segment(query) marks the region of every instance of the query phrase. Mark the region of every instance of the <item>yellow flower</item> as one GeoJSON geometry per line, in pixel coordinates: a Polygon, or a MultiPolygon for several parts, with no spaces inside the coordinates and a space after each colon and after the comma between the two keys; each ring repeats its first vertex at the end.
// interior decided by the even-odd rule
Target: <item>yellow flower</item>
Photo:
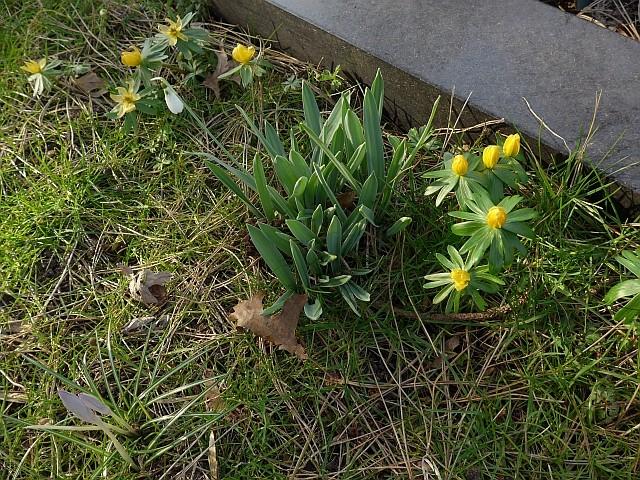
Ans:
{"type": "Polygon", "coordinates": [[[453,281],[454,287],[457,291],[461,291],[465,289],[468,285],[470,281],[470,273],[462,269],[455,269],[451,271],[450,276],[453,281]]]}
{"type": "Polygon", "coordinates": [[[520,148],[520,138],[519,134],[512,134],[507,137],[504,143],[503,148],[503,152],[506,157],[512,157],[516,156],[519,152],[520,148]]]}
{"type": "Polygon", "coordinates": [[[459,176],[463,176],[467,173],[468,169],[468,162],[463,155],[456,155],[453,160],[451,167],[452,171],[459,176]]]}
{"type": "Polygon", "coordinates": [[[487,213],[486,220],[488,226],[494,229],[502,228],[505,223],[507,219],[507,214],[503,207],[495,206],[491,207],[487,213]]]}
{"type": "Polygon", "coordinates": [[[483,163],[485,167],[489,169],[493,169],[497,163],[499,159],[500,153],[500,147],[496,145],[491,145],[484,148],[482,156],[483,163]]]}
{"type": "Polygon", "coordinates": [[[162,35],[163,35],[167,38],[169,45],[174,46],[176,45],[178,40],[188,41],[188,37],[182,32],[183,26],[182,19],[178,16],[175,22],[170,19],[165,19],[168,25],[162,25],[158,26],[158,29],[162,35]]]}
{"type": "Polygon", "coordinates": [[[121,51],[121,61],[125,66],[132,67],[136,67],[140,65],[142,61],[142,55],[140,51],[137,47],[132,47],[131,51],[121,51]]]}
{"type": "Polygon", "coordinates": [[[251,46],[246,46],[241,44],[237,44],[237,46],[233,49],[232,54],[232,59],[241,64],[246,64],[251,61],[255,54],[255,47],[251,46]]]}
{"type": "Polygon", "coordinates": [[[26,61],[22,67],[19,67],[23,70],[31,74],[35,74],[42,73],[46,64],[46,58],[43,58],[37,61],[31,60],[26,61]]]}
{"type": "Polygon", "coordinates": [[[134,88],[133,83],[130,83],[128,88],[122,87],[117,87],[118,95],[111,95],[111,97],[117,104],[113,111],[117,113],[118,118],[122,117],[126,114],[136,109],[136,103],[141,97],[134,88]]]}

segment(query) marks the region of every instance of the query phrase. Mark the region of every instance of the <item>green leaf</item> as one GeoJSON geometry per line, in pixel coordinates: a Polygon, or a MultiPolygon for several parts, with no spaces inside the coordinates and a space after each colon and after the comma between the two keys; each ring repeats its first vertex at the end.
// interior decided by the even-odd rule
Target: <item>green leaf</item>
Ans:
{"type": "Polygon", "coordinates": [[[350,253],[354,248],[356,248],[361,238],[366,230],[367,220],[360,220],[353,225],[350,229],[343,243],[342,248],[343,254],[346,255],[350,253]]]}
{"type": "Polygon", "coordinates": [[[357,304],[356,299],[353,294],[351,290],[346,285],[342,285],[338,287],[338,288],[345,301],[356,315],[360,318],[360,313],[357,304]]]}
{"type": "Polygon", "coordinates": [[[307,177],[301,176],[303,177],[298,178],[294,186],[292,194],[292,195],[297,198],[301,200],[304,195],[305,190],[308,183],[308,181],[307,177]]]}
{"type": "Polygon", "coordinates": [[[621,256],[617,256],[615,257],[618,262],[638,277],[640,277],[640,259],[636,255],[629,251],[623,251],[621,256]]]}
{"type": "Polygon", "coordinates": [[[307,265],[310,271],[315,275],[319,275],[322,270],[320,262],[318,256],[313,249],[309,249],[306,255],[306,259],[307,265]]]}
{"type": "Polygon", "coordinates": [[[322,205],[318,204],[312,215],[311,222],[311,229],[315,235],[319,235],[320,231],[322,227],[324,218],[322,205]]]}
{"type": "Polygon", "coordinates": [[[346,113],[344,123],[346,136],[354,147],[356,147],[365,144],[365,140],[364,135],[363,128],[357,115],[353,110],[349,109],[346,113]]]}
{"type": "Polygon", "coordinates": [[[263,214],[255,207],[244,193],[240,188],[226,173],[221,167],[212,163],[207,164],[211,170],[218,179],[230,190],[244,202],[253,214],[259,217],[263,217],[263,214]]]}
{"type": "Polygon", "coordinates": [[[371,174],[364,183],[360,192],[359,193],[358,205],[364,205],[370,209],[374,209],[375,202],[377,195],[377,189],[378,183],[375,174],[371,174]]]}
{"type": "Polygon", "coordinates": [[[293,238],[289,235],[270,225],[261,223],[259,226],[260,229],[271,243],[277,247],[280,251],[288,256],[290,255],[290,250],[289,241],[293,238]]]}
{"type": "Polygon", "coordinates": [[[277,299],[271,306],[263,310],[262,315],[265,316],[269,316],[281,310],[286,302],[295,292],[291,290],[287,290],[284,294],[277,299]]]}
{"type": "Polygon", "coordinates": [[[412,220],[410,217],[402,217],[396,221],[392,226],[388,228],[386,232],[386,236],[390,237],[395,235],[407,228],[411,224],[412,220]]]}
{"type": "Polygon", "coordinates": [[[276,209],[285,217],[291,218],[296,216],[294,210],[290,208],[287,202],[279,193],[274,187],[268,186],[268,189],[276,209]]]}
{"type": "Polygon", "coordinates": [[[269,240],[260,229],[251,225],[247,225],[250,237],[253,243],[265,262],[270,268],[279,280],[287,289],[296,290],[296,282],[289,266],[282,255],[274,245],[269,240]]]}
{"type": "Polygon", "coordinates": [[[319,298],[316,298],[313,304],[308,304],[310,303],[305,304],[304,309],[305,316],[311,320],[315,320],[319,319],[323,312],[322,306],[319,298]]]}
{"type": "Polygon", "coordinates": [[[298,178],[295,173],[291,163],[284,157],[279,155],[274,158],[274,165],[277,177],[280,182],[287,193],[287,194],[291,194],[298,178]]]}
{"type": "Polygon", "coordinates": [[[370,90],[366,90],[364,100],[364,134],[367,147],[367,162],[368,174],[375,173],[376,177],[382,181],[385,177],[384,170],[384,155],[378,103],[375,97],[370,90]]]}
{"type": "Polygon", "coordinates": [[[334,216],[331,221],[329,226],[327,230],[327,250],[330,255],[335,255],[338,262],[341,256],[342,238],[342,225],[339,218],[336,216],[334,216]]]}
{"type": "Polygon", "coordinates": [[[615,314],[614,319],[617,321],[623,320],[627,322],[627,323],[631,323],[635,320],[640,316],[640,295],[636,295],[625,305],[615,314]]]}
{"type": "Polygon", "coordinates": [[[357,191],[359,191],[361,187],[359,182],[354,178],[349,169],[345,166],[310,128],[302,123],[301,127],[307,134],[314,144],[315,143],[327,157],[331,163],[340,173],[347,182],[357,191]]]}
{"type": "Polygon", "coordinates": [[[313,231],[312,231],[305,225],[301,222],[297,220],[293,219],[287,219],[285,222],[287,226],[294,236],[301,242],[306,246],[313,240],[317,238],[313,231]]]}
{"type": "Polygon", "coordinates": [[[454,289],[455,288],[453,284],[452,284],[447,287],[441,290],[434,298],[432,302],[435,304],[441,303],[454,289]]]}
{"type": "Polygon", "coordinates": [[[354,176],[359,170],[363,160],[364,160],[366,153],[366,144],[362,143],[356,148],[348,162],[348,168],[354,176]]]}
{"type": "Polygon", "coordinates": [[[617,284],[608,291],[604,299],[605,303],[610,304],[621,298],[625,297],[629,297],[640,293],[640,280],[635,279],[623,281],[617,284]]]}
{"type": "Polygon", "coordinates": [[[267,187],[267,182],[263,166],[258,153],[256,153],[253,162],[253,171],[257,189],[260,200],[266,217],[269,221],[273,221],[275,218],[274,208],[270,193],[267,187]]]}
{"type": "Polygon", "coordinates": [[[327,197],[331,202],[336,211],[336,213],[340,218],[341,221],[347,222],[347,217],[345,213],[335,195],[327,183],[321,171],[316,164],[313,167],[316,174],[319,182],[327,197]]]}
{"type": "Polygon", "coordinates": [[[473,235],[479,230],[484,228],[485,224],[481,222],[477,221],[467,221],[452,225],[451,230],[454,234],[461,236],[468,236],[473,235]]]}
{"type": "Polygon", "coordinates": [[[319,109],[314,95],[310,87],[306,81],[302,81],[302,95],[304,116],[306,125],[319,137],[321,130],[321,122],[322,122],[319,109]]]}
{"type": "Polygon", "coordinates": [[[330,277],[324,277],[319,279],[318,285],[323,288],[333,288],[347,283],[351,280],[352,276],[350,275],[339,275],[334,277],[328,278],[330,277]]]}
{"type": "Polygon", "coordinates": [[[294,262],[303,286],[306,291],[310,288],[310,280],[306,263],[305,258],[302,253],[300,249],[292,238],[290,241],[290,247],[294,262]]]}
{"type": "Polygon", "coordinates": [[[289,153],[289,160],[293,167],[296,175],[300,176],[311,177],[312,172],[309,166],[302,155],[297,151],[292,149],[289,153]]]}
{"type": "Polygon", "coordinates": [[[384,84],[380,69],[378,69],[374,80],[371,85],[371,92],[378,105],[378,121],[379,123],[382,116],[384,98],[384,84]]]}
{"type": "Polygon", "coordinates": [[[524,237],[532,239],[535,237],[535,234],[531,228],[527,225],[521,222],[507,221],[503,227],[506,230],[524,237]]]}
{"type": "Polygon", "coordinates": [[[285,157],[286,155],[283,145],[275,129],[269,122],[265,121],[265,141],[264,145],[271,157],[274,158],[278,155],[285,157]]]}
{"type": "Polygon", "coordinates": [[[370,302],[370,296],[369,292],[368,292],[358,285],[351,281],[345,285],[351,290],[354,297],[364,302],[370,302]]]}

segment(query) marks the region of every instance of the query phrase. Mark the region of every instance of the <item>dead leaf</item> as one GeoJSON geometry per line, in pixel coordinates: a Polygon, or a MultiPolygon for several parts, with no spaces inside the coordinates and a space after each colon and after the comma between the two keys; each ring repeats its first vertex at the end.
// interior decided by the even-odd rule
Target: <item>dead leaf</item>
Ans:
{"type": "Polygon", "coordinates": [[[217,51],[216,55],[218,59],[217,65],[215,71],[207,76],[203,82],[202,85],[213,90],[216,99],[220,98],[219,76],[229,71],[232,67],[228,60],[227,54],[223,51],[217,51]]]}
{"type": "Polygon", "coordinates": [[[219,477],[218,472],[218,465],[216,448],[215,443],[215,436],[212,430],[209,437],[208,458],[209,465],[210,475],[211,480],[218,480],[219,477]]]}
{"type": "Polygon", "coordinates": [[[337,196],[337,200],[342,208],[345,209],[351,210],[354,206],[356,195],[356,191],[347,191],[337,196]]]}
{"type": "Polygon", "coordinates": [[[75,80],[75,85],[78,89],[92,97],[98,97],[103,95],[108,92],[105,88],[105,83],[95,72],[91,71],[75,80]]]}
{"type": "Polygon", "coordinates": [[[0,337],[1,337],[19,334],[31,332],[31,325],[21,319],[17,319],[15,320],[10,320],[4,324],[0,325],[0,337]]]}
{"type": "Polygon", "coordinates": [[[139,331],[147,327],[154,329],[163,329],[169,323],[170,315],[165,314],[157,318],[154,316],[137,317],[128,322],[125,326],[122,327],[122,333],[130,333],[134,332],[139,331]]]}
{"type": "Polygon", "coordinates": [[[452,352],[456,350],[456,349],[461,343],[460,335],[454,335],[445,342],[445,351],[448,352],[452,352]]]}
{"type": "Polygon", "coordinates": [[[18,391],[0,391],[0,401],[4,401],[8,403],[13,403],[26,404],[28,400],[27,396],[24,392],[18,391]]]}
{"type": "Polygon", "coordinates": [[[300,314],[307,300],[307,296],[303,294],[295,294],[286,301],[282,310],[279,314],[266,317],[262,315],[263,308],[262,301],[264,296],[261,292],[248,299],[237,304],[229,318],[237,323],[237,328],[250,330],[255,334],[289,352],[296,355],[299,359],[304,360],[308,358],[303,346],[296,340],[295,333],[300,314]]]}
{"type": "Polygon", "coordinates": [[[144,269],[132,276],[129,286],[129,290],[132,296],[147,305],[160,305],[166,302],[168,296],[165,285],[171,278],[171,272],[154,272],[144,269]]]}

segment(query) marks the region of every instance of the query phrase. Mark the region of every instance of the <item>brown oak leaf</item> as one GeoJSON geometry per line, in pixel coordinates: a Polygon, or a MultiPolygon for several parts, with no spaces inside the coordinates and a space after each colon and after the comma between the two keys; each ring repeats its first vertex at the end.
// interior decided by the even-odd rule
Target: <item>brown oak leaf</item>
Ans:
{"type": "Polygon", "coordinates": [[[338,195],[337,199],[340,205],[344,209],[350,210],[354,207],[356,196],[356,192],[352,191],[347,191],[338,195]]]}
{"type": "Polygon", "coordinates": [[[304,348],[297,340],[295,332],[301,313],[307,300],[307,296],[303,294],[295,294],[286,301],[281,312],[272,316],[262,316],[263,307],[262,302],[264,296],[261,292],[247,300],[239,302],[235,307],[229,318],[236,323],[238,329],[249,330],[260,337],[295,355],[303,361],[308,358],[304,348]]]}

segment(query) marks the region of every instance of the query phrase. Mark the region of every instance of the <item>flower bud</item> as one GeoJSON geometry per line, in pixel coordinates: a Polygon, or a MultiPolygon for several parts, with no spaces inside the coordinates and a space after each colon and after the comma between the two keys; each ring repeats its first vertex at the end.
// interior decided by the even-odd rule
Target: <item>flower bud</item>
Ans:
{"type": "Polygon", "coordinates": [[[453,160],[451,165],[451,169],[455,174],[459,176],[463,176],[467,173],[468,169],[468,162],[463,155],[456,155],[453,160]]]}
{"type": "Polygon", "coordinates": [[[140,65],[142,61],[142,55],[140,51],[137,47],[133,47],[131,51],[125,51],[121,52],[121,61],[125,66],[132,67],[136,67],[140,65]]]}
{"type": "Polygon", "coordinates": [[[184,103],[171,86],[167,85],[164,89],[165,102],[169,110],[174,114],[179,114],[183,111],[184,107],[184,103]]]}
{"type": "Polygon", "coordinates": [[[494,229],[501,228],[505,225],[507,218],[507,214],[503,207],[498,206],[494,206],[489,209],[487,213],[486,220],[488,226],[494,229]]]}
{"type": "Polygon", "coordinates": [[[519,134],[512,134],[507,137],[504,143],[503,148],[503,152],[506,157],[515,157],[519,153],[520,147],[520,138],[519,134]]]}
{"type": "Polygon", "coordinates": [[[482,160],[484,165],[487,169],[493,169],[498,162],[500,155],[500,147],[496,145],[491,145],[484,148],[482,156],[482,160]]]}
{"type": "Polygon", "coordinates": [[[251,46],[246,46],[241,44],[237,44],[237,46],[233,49],[232,54],[232,59],[241,64],[246,64],[250,62],[253,58],[255,54],[255,47],[251,46]]]}

